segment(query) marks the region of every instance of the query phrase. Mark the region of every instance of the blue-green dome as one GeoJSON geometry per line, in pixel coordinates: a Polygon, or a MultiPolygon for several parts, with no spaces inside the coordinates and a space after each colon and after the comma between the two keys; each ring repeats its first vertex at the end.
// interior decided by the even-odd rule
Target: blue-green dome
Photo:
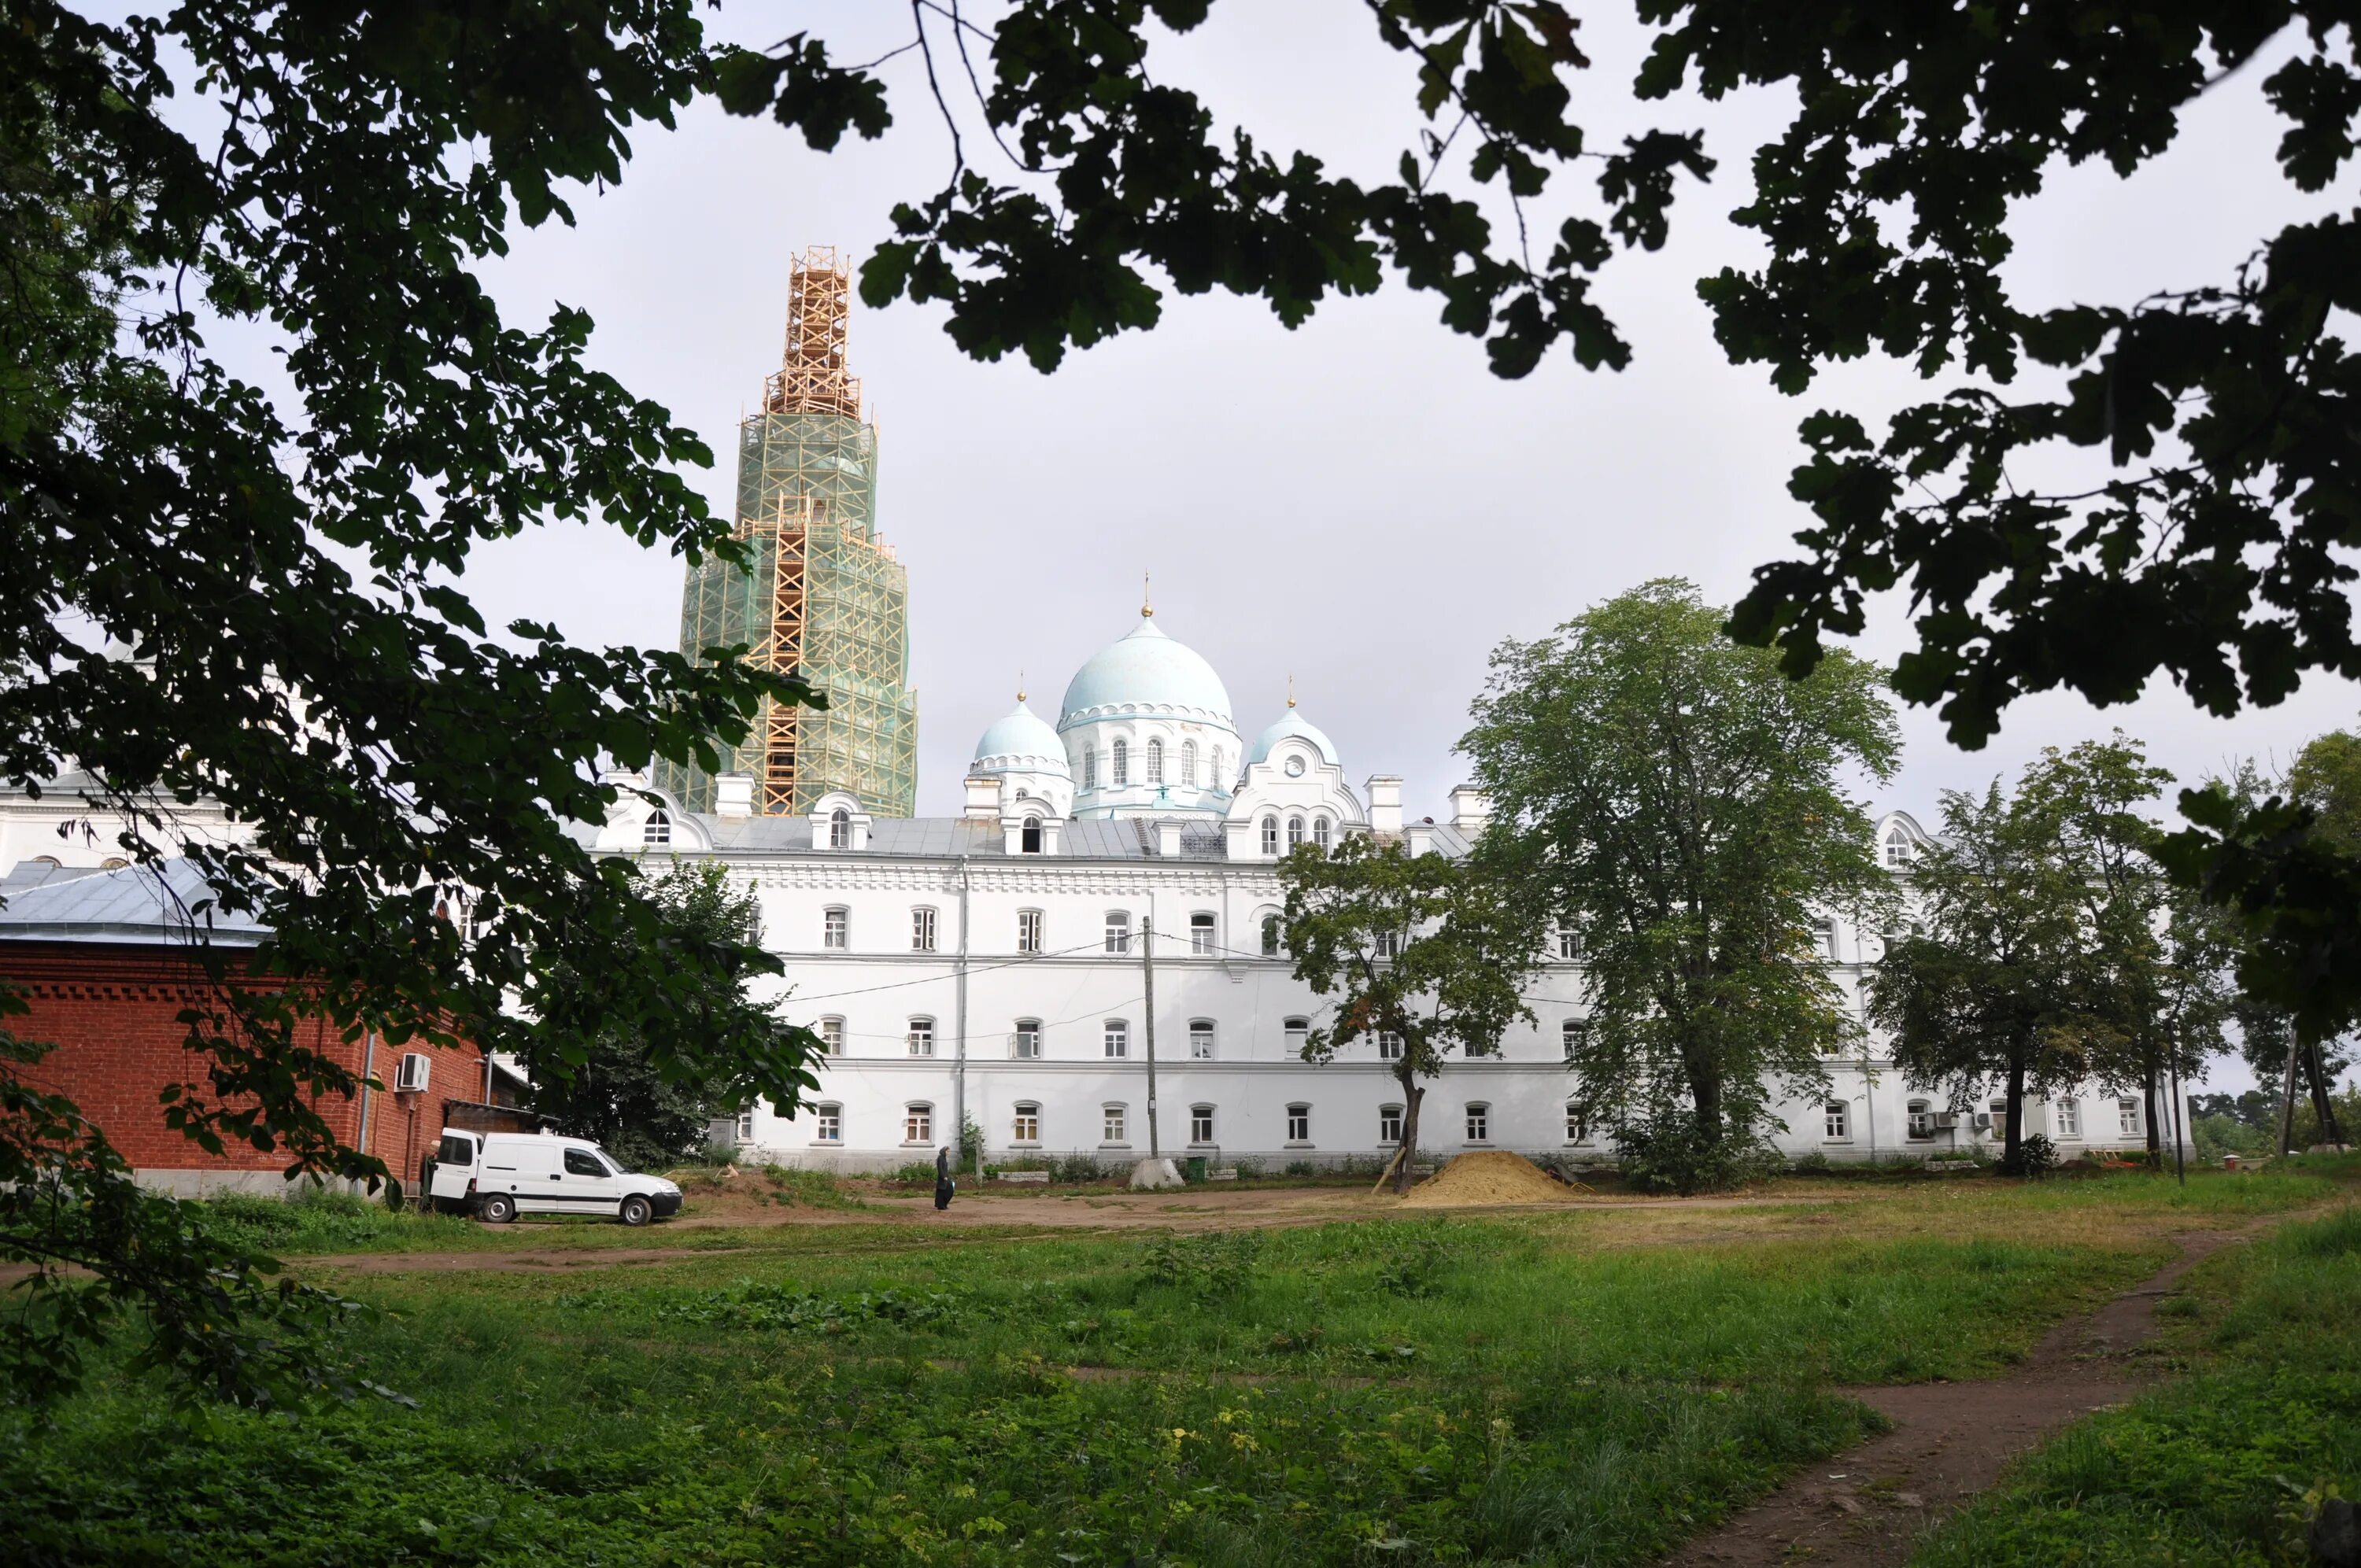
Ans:
{"type": "Polygon", "coordinates": [[[1060,732],[1080,721],[1120,715],[1149,715],[1213,722],[1235,730],[1227,691],[1211,665],[1193,651],[1168,637],[1145,617],[1134,630],[1094,655],[1079,669],[1065,693],[1059,723],[1060,732]]]}
{"type": "Polygon", "coordinates": [[[990,726],[979,740],[974,751],[972,771],[980,773],[1025,772],[1070,776],[1065,749],[1055,730],[1020,700],[1016,707],[990,726]]]}
{"type": "Polygon", "coordinates": [[[1341,766],[1339,756],[1332,741],[1319,729],[1301,718],[1299,712],[1290,706],[1280,719],[1263,731],[1254,743],[1247,761],[1249,765],[1265,761],[1279,743],[1289,739],[1300,739],[1314,746],[1328,763],[1341,766]]]}

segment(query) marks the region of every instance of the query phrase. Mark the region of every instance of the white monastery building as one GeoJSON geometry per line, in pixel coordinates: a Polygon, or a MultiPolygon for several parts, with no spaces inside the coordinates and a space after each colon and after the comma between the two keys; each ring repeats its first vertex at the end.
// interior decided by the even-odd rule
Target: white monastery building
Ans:
{"type": "MultiPolygon", "coordinates": [[[[1399,838],[1411,853],[1464,854],[1483,826],[1487,803],[1474,788],[1453,789],[1444,817],[1405,818],[1400,779],[1378,774],[1353,786],[1334,744],[1293,707],[1246,742],[1218,674],[1142,609],[1140,623],[1075,673],[1052,725],[1019,701],[978,740],[958,818],[883,818],[848,793],[823,795],[803,817],[754,816],[752,778],[723,776],[713,814],[691,813],[637,774],[593,841],[600,852],[716,860],[759,894],[765,944],[785,960],[785,1013],[827,1042],[818,1091],[792,1116],[755,1105],[727,1130],[752,1157],[857,1171],[928,1160],[972,1118],[989,1162],[1082,1154],[1113,1167],[1146,1157],[1324,1166],[1389,1159],[1401,1134],[1402,1098],[1380,1038],[1362,1039],[1321,1066],[1299,1054],[1327,1003],[1295,979],[1279,944],[1279,858],[1294,846],[1360,832],[1399,838]]],[[[1453,1058],[1427,1086],[1419,1144],[1436,1157],[1491,1146],[1543,1157],[1611,1158],[1571,1105],[1565,1042],[1583,1021],[1579,963],[1554,953],[1529,984],[1532,1024],[1518,1025],[1487,1056],[1453,1058]]],[[[1784,1151],[1852,1160],[1962,1153],[1999,1119],[1910,1091],[1872,1045],[1866,1058],[1831,1062],[1832,1091],[1783,1107],[1784,1151]]],[[[2026,1132],[2048,1132],[2066,1152],[2145,1144],[2143,1102],[2092,1091],[2077,1099],[2028,1103],[2026,1132]]],[[[1883,941],[1830,919],[1822,931],[1828,960],[1851,1006],[1883,941]]],[[[1876,828],[1885,863],[1904,871],[1924,838],[1915,820],[1894,813],[1876,828]]]]}

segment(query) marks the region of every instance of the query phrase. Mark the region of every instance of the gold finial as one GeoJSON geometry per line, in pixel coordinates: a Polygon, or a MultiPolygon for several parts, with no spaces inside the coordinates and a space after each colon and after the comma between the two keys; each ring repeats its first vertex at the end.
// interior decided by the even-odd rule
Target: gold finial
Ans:
{"type": "Polygon", "coordinates": [[[1024,673],[1021,668],[1016,696],[1017,701],[1022,705],[1027,699],[1027,692],[1025,688],[1025,679],[1024,673]]]}
{"type": "Polygon", "coordinates": [[[1293,680],[1291,673],[1287,676],[1287,707],[1291,710],[1297,707],[1294,692],[1293,680]]]}
{"type": "Polygon", "coordinates": [[[1140,612],[1143,620],[1152,619],[1154,613],[1149,590],[1150,578],[1148,574],[1143,572],[1143,602],[1140,612]]]}

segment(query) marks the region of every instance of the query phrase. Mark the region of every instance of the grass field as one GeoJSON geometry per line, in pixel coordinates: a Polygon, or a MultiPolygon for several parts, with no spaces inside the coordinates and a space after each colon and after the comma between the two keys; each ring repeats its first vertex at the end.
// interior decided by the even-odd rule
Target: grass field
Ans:
{"type": "MultiPolygon", "coordinates": [[[[344,1348],[366,1376],[417,1400],[179,1421],[142,1386],[113,1380],[49,1419],[0,1413],[0,1533],[31,1563],[1643,1563],[1811,1460],[1857,1441],[1875,1420],[1840,1385],[1992,1374],[2023,1354],[2048,1324],[2143,1276],[2170,1254],[2169,1234],[2318,1205],[2336,1190],[2318,1176],[2279,1173],[2172,1183],[2131,1175],[2023,1186],[1993,1180],[1779,1187],[1761,1207],[1624,1206],[1495,1217],[1360,1214],[1334,1223],[1198,1234],[957,1231],[838,1211],[829,1223],[693,1232],[730,1253],[544,1273],[392,1271],[325,1277],[387,1312],[353,1329],[344,1348]]],[[[2182,1321],[2193,1355],[2293,1355],[2328,1331],[2268,1305],[2353,1277],[2334,1231],[2268,1254],[2284,1285],[2258,1284],[2217,1259],[2182,1321]]],[[[583,1230],[346,1215],[332,1206],[278,1223],[288,1252],[509,1250],[583,1230]]],[[[2008,1513],[1965,1521],[1940,1563],[2066,1560],[1989,1555],[2008,1513]]],[[[2279,1391],[2273,1367],[2244,1362],[2207,1375],[2279,1391]]],[[[605,1226],[579,1245],[667,1238],[605,1226]]],[[[2035,1465],[2023,1485],[2071,1487],[2035,1465]]]]}

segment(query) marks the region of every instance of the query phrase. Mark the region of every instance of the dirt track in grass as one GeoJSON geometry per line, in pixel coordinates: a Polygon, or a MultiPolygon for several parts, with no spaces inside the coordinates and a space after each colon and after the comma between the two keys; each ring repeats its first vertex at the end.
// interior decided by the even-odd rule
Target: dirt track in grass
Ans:
{"type": "Polygon", "coordinates": [[[2155,1329],[2154,1308],[2201,1260],[2280,1221],[2276,1219],[2235,1230],[2187,1233],[2171,1237],[2182,1249],[2176,1261],[2092,1313],[2054,1328],[2018,1367],[2002,1377],[1969,1382],[1872,1387],[1842,1390],[1880,1411],[1893,1425],[1885,1434],[1811,1467],[1774,1494],[1666,1558],[1665,1568],[1884,1568],[1907,1562],[1919,1537],[1943,1517],[1996,1484],[2007,1463],[2086,1413],[2126,1402],[2163,1375],[2136,1357],[2155,1329]]]}

